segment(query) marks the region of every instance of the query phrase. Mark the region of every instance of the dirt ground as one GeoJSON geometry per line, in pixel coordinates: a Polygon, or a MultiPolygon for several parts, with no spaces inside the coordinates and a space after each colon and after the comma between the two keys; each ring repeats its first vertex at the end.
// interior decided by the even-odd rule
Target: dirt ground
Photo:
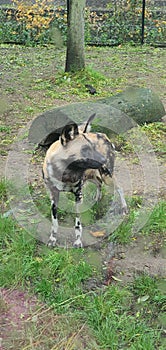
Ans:
{"type": "MultiPolygon", "coordinates": [[[[32,48],[28,54],[28,50],[24,49],[22,54],[25,59],[21,60],[21,52],[18,52],[19,57],[17,59],[17,48],[6,47],[1,49],[1,82],[0,86],[2,95],[2,101],[0,106],[1,118],[1,122],[6,128],[10,127],[10,133],[4,128],[1,133],[0,175],[3,177],[5,173],[5,163],[14,137],[21,128],[36,115],[50,109],[53,105],[58,106],[73,102],[77,102],[81,98],[74,96],[70,96],[70,102],[66,99],[54,98],[48,97],[43,89],[33,90],[31,84],[31,78],[34,74],[36,80],[45,79],[56,73],[56,68],[53,60],[40,67],[40,61],[37,68],[32,66],[30,68],[30,78],[28,75],[28,70],[24,70],[24,66],[31,58],[32,48]],[[9,61],[6,60],[6,55],[9,55],[9,61]]],[[[138,234],[129,246],[108,247],[103,251],[94,250],[94,262],[99,266],[106,262],[107,271],[105,283],[110,283],[113,275],[123,283],[127,283],[132,280],[135,274],[145,272],[152,276],[166,277],[166,244],[154,237],[152,242],[146,237],[143,238],[138,234]]],[[[8,332],[15,330],[18,337],[18,330],[22,329],[24,321],[28,319],[34,311],[36,307],[36,299],[31,299],[27,295],[16,290],[10,291],[2,288],[0,298],[0,302],[4,305],[2,317],[2,337],[6,337],[8,332]]],[[[127,180],[129,171],[132,185],[132,191],[136,194],[141,196],[144,191],[144,177],[139,164],[135,164],[132,156],[129,158],[118,159],[115,172],[120,183],[124,189],[125,194],[130,195],[131,190],[127,180]],[[126,178],[123,174],[126,173],[126,178]]],[[[158,92],[166,109],[166,99],[162,83],[160,85],[161,66],[151,71],[144,75],[144,72],[136,73],[136,67],[133,75],[130,68],[127,84],[131,83],[133,79],[139,84],[144,78],[144,84],[150,88],[154,88],[156,82],[156,92],[158,92]]],[[[166,198],[165,187],[165,163],[164,158],[158,158],[159,180],[159,188],[157,196],[164,199],[166,198]]],[[[93,56],[98,70],[104,71],[103,56],[100,52],[99,57],[93,56]]],[[[34,171],[30,172],[30,177],[32,172],[33,174],[31,181],[42,181],[38,177],[40,170],[40,164],[34,164],[36,170],[34,176],[34,171]]],[[[59,67],[62,63],[63,57],[58,58],[57,66],[59,67]]],[[[5,350],[1,346],[0,341],[0,349],[5,350]]],[[[166,118],[162,120],[166,122],[166,118]]],[[[129,61],[129,56],[126,60],[129,61]]]]}
{"type": "Polygon", "coordinates": [[[5,340],[9,339],[11,334],[15,339],[15,341],[17,337],[19,339],[25,336],[25,323],[28,319],[32,317],[36,309],[37,300],[34,296],[33,298],[24,293],[17,290],[13,290],[1,289],[0,292],[1,317],[0,320],[1,335],[0,342],[0,350],[4,350],[4,346],[1,346],[1,342],[5,343],[5,340]]]}

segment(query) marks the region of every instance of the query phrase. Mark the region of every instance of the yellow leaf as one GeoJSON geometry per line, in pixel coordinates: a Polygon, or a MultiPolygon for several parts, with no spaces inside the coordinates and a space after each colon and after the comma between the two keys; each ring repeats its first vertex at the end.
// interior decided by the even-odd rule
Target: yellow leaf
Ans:
{"type": "Polygon", "coordinates": [[[114,281],[122,282],[122,280],[114,276],[112,276],[112,279],[116,280],[114,281]]]}
{"type": "Polygon", "coordinates": [[[103,237],[105,235],[105,231],[104,230],[102,231],[96,231],[94,232],[90,231],[90,234],[95,237],[103,237]]]}

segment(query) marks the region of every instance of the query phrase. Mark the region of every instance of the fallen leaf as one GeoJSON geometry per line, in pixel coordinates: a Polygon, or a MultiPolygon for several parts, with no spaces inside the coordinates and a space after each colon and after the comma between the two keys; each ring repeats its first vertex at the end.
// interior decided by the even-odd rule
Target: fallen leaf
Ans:
{"type": "Polygon", "coordinates": [[[122,282],[122,280],[114,276],[112,276],[112,279],[116,280],[114,281],[122,282]]]}
{"type": "Polygon", "coordinates": [[[144,295],[146,296],[140,297],[138,298],[137,302],[139,303],[147,301],[149,299],[149,295],[144,295]]]}
{"type": "Polygon", "coordinates": [[[105,231],[96,231],[94,232],[90,231],[90,234],[95,237],[103,237],[105,235],[105,231]]]}

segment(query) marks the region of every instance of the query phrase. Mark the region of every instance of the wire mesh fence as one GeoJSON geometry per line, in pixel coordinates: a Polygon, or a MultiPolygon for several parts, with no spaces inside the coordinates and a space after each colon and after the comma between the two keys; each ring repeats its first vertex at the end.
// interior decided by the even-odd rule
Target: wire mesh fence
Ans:
{"type": "MultiPolygon", "coordinates": [[[[126,42],[139,43],[145,43],[158,46],[166,46],[166,0],[113,0],[108,3],[106,7],[97,9],[90,7],[86,7],[85,14],[85,42],[89,45],[97,45],[104,46],[121,44],[126,42]]],[[[26,43],[41,43],[56,42],[55,28],[60,31],[64,41],[66,41],[67,29],[67,11],[65,6],[56,7],[48,10],[40,8],[40,13],[28,10],[28,16],[25,12],[25,8],[22,8],[22,12],[20,15],[20,10],[16,8],[0,8],[0,42],[14,42],[23,44],[26,43]],[[47,19],[48,26],[43,25],[44,21],[43,18],[47,19]]]]}
{"type": "Polygon", "coordinates": [[[147,0],[146,1],[140,0],[112,0],[108,6],[107,4],[107,9],[99,10],[87,10],[86,33],[86,40],[89,44],[104,45],[114,45],[126,42],[142,43],[166,45],[166,2],[162,0],[161,1],[147,0]]]}

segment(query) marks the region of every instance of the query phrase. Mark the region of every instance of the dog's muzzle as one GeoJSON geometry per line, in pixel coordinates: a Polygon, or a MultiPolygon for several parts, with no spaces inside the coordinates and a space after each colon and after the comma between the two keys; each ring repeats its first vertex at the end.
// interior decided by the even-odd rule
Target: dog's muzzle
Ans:
{"type": "Polygon", "coordinates": [[[82,159],[73,161],[68,167],[70,169],[79,169],[77,168],[85,170],[88,169],[97,169],[101,167],[105,162],[106,161],[104,157],[100,161],[92,159],[82,159]]]}

